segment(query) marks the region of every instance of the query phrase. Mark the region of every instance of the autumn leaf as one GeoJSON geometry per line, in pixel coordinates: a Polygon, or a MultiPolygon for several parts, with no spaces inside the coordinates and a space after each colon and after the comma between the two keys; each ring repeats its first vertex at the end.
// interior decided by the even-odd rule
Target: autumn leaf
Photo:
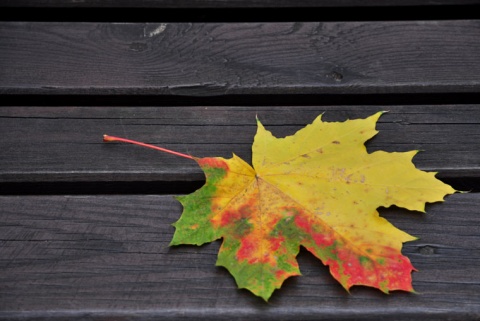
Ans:
{"type": "Polygon", "coordinates": [[[206,182],[204,186],[190,195],[177,197],[184,208],[182,215],[174,225],[176,229],[170,245],[191,244],[200,245],[223,238],[216,265],[225,267],[233,276],[239,288],[247,289],[267,301],[275,289],[279,289],[286,278],[301,274],[296,258],[301,245],[329,267],[331,275],[348,291],[354,284],[375,287],[386,293],[394,290],[413,291],[411,273],[414,269],[408,258],[401,254],[402,244],[416,238],[393,226],[377,212],[377,208],[395,205],[409,210],[423,212],[426,203],[442,201],[445,195],[455,193],[454,189],[435,178],[435,173],[417,170],[411,160],[418,151],[388,153],[383,151],[368,153],[364,143],[376,134],[375,125],[382,111],[365,119],[349,120],[342,122],[323,122],[320,116],[312,123],[291,136],[276,139],[257,119],[258,127],[252,149],[253,167],[235,155],[229,159],[217,157],[197,158],[182,154],[181,156],[194,159],[205,172],[206,182]]]}

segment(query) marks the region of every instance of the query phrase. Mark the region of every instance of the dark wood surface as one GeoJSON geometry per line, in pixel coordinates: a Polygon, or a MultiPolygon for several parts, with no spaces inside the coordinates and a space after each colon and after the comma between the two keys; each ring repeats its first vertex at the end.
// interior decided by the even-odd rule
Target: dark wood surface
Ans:
{"type": "Polygon", "coordinates": [[[54,22],[0,22],[0,94],[84,95],[139,95],[210,96],[266,94],[360,94],[414,93],[478,93],[480,89],[480,21],[475,20],[409,21],[270,23],[70,23],[54,22]]]}
{"type": "Polygon", "coordinates": [[[480,204],[480,193],[450,195],[445,202],[427,206],[427,214],[413,213],[397,209],[382,210],[382,214],[400,228],[421,239],[406,244],[403,251],[419,271],[413,274],[413,285],[418,294],[396,292],[386,295],[377,290],[355,286],[349,294],[334,281],[326,268],[306,251],[302,251],[298,258],[303,276],[288,279],[281,289],[275,292],[268,304],[245,291],[236,289],[233,279],[224,268],[215,267],[216,253],[219,247],[219,242],[200,247],[190,246],[168,247],[173,231],[171,223],[177,220],[181,212],[181,205],[170,196],[147,195],[111,196],[92,195],[74,196],[1,196],[0,227],[0,320],[21,320],[33,317],[37,320],[63,320],[75,317],[82,320],[133,320],[184,319],[188,318],[238,320],[252,319],[277,320],[447,320],[478,320],[480,316],[480,273],[480,241],[478,208],[480,204]]]}
{"type": "MultiPolygon", "coordinates": [[[[478,231],[480,198],[479,193],[459,194],[448,197],[446,202],[428,205],[426,215],[395,209],[382,209],[382,214],[400,228],[421,239],[405,245],[404,252],[418,269],[413,282],[418,294],[394,293],[387,296],[376,290],[358,287],[348,294],[330,277],[326,268],[303,250],[299,257],[303,276],[289,280],[268,304],[235,287],[234,281],[225,270],[214,266],[219,242],[201,247],[167,247],[173,232],[172,224],[181,214],[181,205],[168,195],[90,195],[87,189],[82,195],[0,196],[0,320],[46,320],[71,318],[85,320],[128,318],[145,320],[190,318],[229,319],[259,318],[277,320],[297,319],[364,320],[381,317],[397,320],[436,320],[448,317],[453,320],[476,320],[480,315],[480,252],[478,231]]],[[[160,180],[168,186],[168,180],[198,181],[203,175],[192,162],[134,146],[100,142],[103,131],[165,145],[181,151],[229,156],[231,149],[238,149],[248,160],[256,113],[276,135],[290,134],[324,110],[324,119],[334,121],[367,116],[379,109],[373,106],[301,107],[12,107],[0,109],[3,183],[14,181],[92,181],[107,180],[113,184],[126,180],[150,182],[160,180]]],[[[383,116],[378,126],[380,133],[368,144],[369,149],[404,150],[426,147],[427,151],[416,156],[428,155],[433,168],[450,167],[450,175],[463,177],[465,168],[478,174],[478,126],[480,111],[478,105],[467,106],[389,106],[391,111],[383,116]],[[467,163],[458,163],[463,157],[467,163]]]]}
{"type": "Polygon", "coordinates": [[[9,320],[239,320],[480,320],[480,63],[480,19],[464,12],[480,2],[472,0],[318,0],[187,1],[7,0],[0,5],[0,81],[0,320],[9,320]],[[459,189],[472,192],[449,195],[444,203],[428,204],[426,215],[396,208],[380,209],[381,215],[419,240],[405,244],[403,251],[419,271],[412,274],[416,294],[397,292],[387,295],[367,287],[354,287],[349,295],[329,274],[328,269],[303,249],[298,257],[303,276],[288,279],[267,304],[244,290],[238,290],[227,270],[214,266],[220,241],[200,247],[168,247],[182,208],[172,195],[191,193],[204,183],[204,175],[194,162],[135,146],[102,142],[102,134],[124,136],[197,156],[230,156],[233,152],[250,162],[252,140],[256,130],[255,115],[277,136],[291,135],[322,113],[327,122],[366,117],[380,110],[389,110],[378,122],[379,134],[367,143],[368,150],[404,151],[423,150],[413,160],[420,169],[439,172],[438,177],[459,189]],[[447,9],[462,8],[454,14],[427,16],[430,9],[442,6],[447,9]],[[315,18],[312,8],[335,7],[331,17],[315,18]],[[351,13],[363,7],[356,22],[342,16],[342,9],[351,13]],[[148,15],[142,20],[124,8],[133,8],[148,15]],[[382,16],[364,14],[369,6],[376,6],[382,16]],[[402,7],[408,11],[415,6],[419,9],[396,16],[390,13],[402,7]],[[251,16],[239,21],[232,13],[239,10],[251,16]],[[268,8],[276,9],[274,17],[261,19],[268,8]],[[93,19],[94,12],[105,14],[106,9],[113,14],[93,19]],[[73,18],[72,12],[78,9],[85,19],[73,18]],[[281,8],[295,9],[291,18],[281,8]],[[51,18],[42,15],[46,12],[59,14],[51,18]]]}
{"type": "Polygon", "coordinates": [[[384,109],[390,111],[381,117],[377,126],[379,134],[367,144],[370,151],[381,149],[391,151],[423,150],[415,158],[415,165],[424,170],[440,172],[440,177],[455,178],[480,177],[480,105],[422,105],[418,106],[297,106],[289,107],[241,106],[153,107],[4,107],[0,110],[0,169],[0,182],[111,181],[194,181],[203,180],[203,174],[195,162],[154,151],[127,145],[102,143],[102,134],[121,136],[161,146],[198,157],[217,156],[230,158],[233,152],[250,162],[251,156],[251,147],[256,129],[255,116],[278,137],[289,135],[311,122],[322,112],[324,121],[343,121],[349,118],[364,118],[384,109]]]}
{"type": "Polygon", "coordinates": [[[0,4],[0,6],[11,7],[110,7],[124,7],[133,8],[137,7],[154,8],[239,8],[272,7],[324,7],[363,6],[417,6],[430,5],[434,6],[443,5],[452,5],[479,4],[479,0],[184,0],[180,1],[176,0],[85,0],[81,1],[75,0],[3,0],[0,4]]]}

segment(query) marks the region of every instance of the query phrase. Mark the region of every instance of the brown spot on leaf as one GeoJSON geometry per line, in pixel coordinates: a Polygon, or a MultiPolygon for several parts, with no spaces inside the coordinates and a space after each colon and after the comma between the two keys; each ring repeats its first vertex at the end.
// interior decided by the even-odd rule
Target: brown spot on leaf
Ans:
{"type": "Polygon", "coordinates": [[[340,144],[340,142],[336,140],[331,142],[334,144],[338,144],[336,145],[340,144]]]}
{"type": "Polygon", "coordinates": [[[248,205],[243,205],[238,211],[241,217],[243,218],[247,218],[251,216],[253,211],[251,207],[248,205]]]}

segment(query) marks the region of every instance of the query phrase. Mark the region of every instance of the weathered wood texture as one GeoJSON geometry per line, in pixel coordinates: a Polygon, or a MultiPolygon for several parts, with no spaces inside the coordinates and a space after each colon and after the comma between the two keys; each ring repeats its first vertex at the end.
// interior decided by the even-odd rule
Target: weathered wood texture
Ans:
{"type": "Polygon", "coordinates": [[[478,93],[480,89],[480,20],[456,20],[452,21],[263,23],[78,23],[30,22],[0,22],[0,94],[136,94],[202,96],[261,94],[319,94],[414,93],[455,93],[459,92],[478,93]]]}
{"type": "Polygon", "coordinates": [[[123,136],[198,156],[230,156],[233,152],[250,162],[256,115],[277,136],[291,135],[324,112],[323,120],[332,121],[366,117],[382,109],[389,111],[378,122],[379,134],[367,143],[368,150],[404,151],[421,149],[413,161],[422,170],[439,171],[439,177],[463,183],[466,190],[480,182],[480,106],[477,99],[480,88],[480,20],[464,11],[480,4],[479,0],[143,0],[1,0],[0,29],[0,181],[0,275],[0,320],[178,320],[187,319],[222,320],[449,320],[471,321],[480,319],[480,214],[480,193],[454,194],[443,203],[429,204],[425,215],[396,208],[380,209],[382,215],[398,227],[421,239],[405,244],[403,251],[419,271],[412,274],[416,294],[395,292],[388,296],[372,288],[354,287],[349,295],[329,274],[328,269],[303,249],[298,257],[303,276],[289,279],[267,304],[244,290],[238,290],[232,277],[215,263],[220,241],[200,247],[186,246],[168,247],[174,228],[170,225],[180,217],[182,206],[169,195],[149,195],[153,193],[173,194],[176,186],[185,186],[184,193],[195,190],[205,177],[193,161],[130,145],[102,142],[102,134],[123,136]],[[413,18],[374,17],[371,21],[344,21],[340,11],[367,10],[369,6],[389,12],[394,9],[433,11],[438,6],[458,10],[449,17],[413,18]],[[219,12],[251,12],[256,19],[277,6],[283,21],[290,7],[298,22],[228,22],[218,19],[219,12]],[[68,21],[70,16],[42,17],[34,17],[38,7],[50,12],[74,12],[68,7],[87,13],[104,12],[110,8],[117,13],[96,22],[68,21]],[[154,186],[141,194],[106,195],[101,186],[154,186]],[[309,18],[305,13],[324,7],[336,12],[332,22],[309,18]],[[153,20],[118,20],[125,12],[137,7],[136,13],[152,11],[153,20]],[[321,99],[328,97],[350,97],[349,105],[329,105],[321,99]],[[404,106],[390,98],[389,106],[381,107],[374,99],[389,96],[403,98],[404,106]],[[181,12],[197,12],[201,22],[180,18],[181,12]],[[165,21],[155,16],[156,11],[179,14],[165,21]],[[367,97],[373,103],[353,102],[353,97],[367,97]],[[80,186],[80,195],[71,195],[71,184],[80,186]],[[290,105],[280,100],[284,97],[299,99],[290,105]],[[412,96],[430,100],[408,101],[412,96]],[[276,97],[270,105],[264,97],[276,97]],[[447,105],[438,97],[449,97],[447,105]]]}
{"type": "MultiPolygon", "coordinates": [[[[256,129],[255,116],[259,117],[266,127],[279,137],[290,135],[310,122],[322,112],[324,121],[341,121],[351,118],[364,118],[384,108],[376,106],[242,107],[198,107],[2,107],[0,113],[0,182],[111,181],[194,181],[203,179],[203,174],[195,162],[159,152],[128,145],[102,142],[102,134],[121,136],[154,144],[199,157],[214,156],[231,157],[233,152],[250,162],[251,156],[251,147],[256,129]]],[[[480,105],[439,106],[388,106],[389,112],[381,117],[377,126],[380,133],[367,144],[369,151],[380,149],[390,151],[424,150],[414,158],[417,166],[423,170],[440,171],[440,177],[480,177],[480,105]]]]}
{"type": "Polygon", "coordinates": [[[445,5],[480,4],[479,0],[184,0],[180,1],[176,0],[84,0],[80,1],[76,0],[3,0],[0,5],[6,7],[98,7],[106,7],[110,8],[121,7],[136,8],[134,7],[149,8],[246,8],[269,7],[323,7],[376,6],[415,6],[432,5],[432,6],[445,5]]]}
{"type": "Polygon", "coordinates": [[[174,230],[170,224],[178,219],[182,208],[171,196],[0,196],[0,320],[63,320],[75,317],[82,320],[146,320],[195,318],[200,319],[251,320],[447,320],[478,320],[480,316],[480,236],[478,232],[480,199],[480,194],[457,194],[448,197],[445,203],[427,206],[427,215],[396,209],[383,210],[382,214],[400,228],[421,238],[404,245],[404,252],[419,271],[413,274],[413,284],[418,294],[395,292],[387,296],[376,290],[362,287],[354,287],[349,295],[329,274],[327,268],[304,250],[298,258],[303,276],[288,280],[267,304],[244,290],[237,290],[233,279],[223,268],[215,267],[216,255],[220,242],[200,247],[191,246],[167,247],[174,230]]]}

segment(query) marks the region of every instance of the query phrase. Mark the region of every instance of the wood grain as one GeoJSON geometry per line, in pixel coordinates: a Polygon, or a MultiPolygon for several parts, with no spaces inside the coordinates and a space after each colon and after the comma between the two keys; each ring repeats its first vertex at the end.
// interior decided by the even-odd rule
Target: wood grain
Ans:
{"type": "Polygon", "coordinates": [[[86,23],[26,22],[0,22],[0,94],[111,95],[144,95],[211,96],[259,94],[353,94],[422,93],[475,93],[480,91],[480,41],[480,20],[453,20],[449,21],[411,21],[268,23],[86,23]]]}
{"type": "Polygon", "coordinates": [[[92,7],[96,8],[100,7],[121,8],[125,7],[132,8],[233,8],[279,7],[323,7],[376,6],[397,6],[452,5],[479,4],[479,0],[184,0],[180,1],[174,0],[84,0],[80,1],[76,0],[3,0],[0,5],[6,7],[92,7]]]}
{"type": "Polygon", "coordinates": [[[3,0],[0,7],[0,75],[0,249],[0,321],[82,320],[343,320],[452,320],[471,321],[480,319],[480,215],[480,193],[454,194],[443,203],[428,204],[427,214],[413,213],[398,208],[380,209],[381,215],[419,240],[405,244],[403,250],[418,270],[412,277],[417,294],[395,292],[387,296],[372,288],[354,287],[349,295],[330,275],[327,268],[305,250],[297,256],[303,276],[289,279],[267,304],[239,288],[225,269],[214,266],[221,240],[199,247],[188,246],[168,247],[174,228],[170,225],[180,217],[182,207],[171,195],[181,186],[186,194],[203,184],[204,175],[194,162],[134,146],[102,142],[102,134],[123,136],[198,156],[230,156],[233,152],[250,162],[256,115],[275,136],[291,135],[324,112],[323,120],[332,121],[366,117],[380,110],[389,110],[378,122],[379,134],[367,143],[368,150],[404,151],[422,149],[413,161],[420,169],[439,172],[438,177],[464,183],[462,189],[480,191],[480,63],[480,21],[477,14],[466,14],[469,8],[477,8],[480,0],[27,0],[3,0]],[[352,22],[341,14],[371,7],[388,15],[369,13],[352,22]],[[70,14],[78,9],[90,21],[93,14],[112,13],[98,22],[80,22],[70,14]],[[451,9],[450,15],[429,17],[425,14],[442,6],[451,9]],[[322,98],[347,97],[348,107],[339,98],[330,107],[322,98]],[[324,21],[311,9],[336,13],[324,21]],[[249,21],[238,22],[237,12],[252,13],[249,21]],[[276,9],[277,17],[261,20],[263,13],[276,9]],[[129,194],[107,195],[109,186],[120,194],[124,186],[129,194]],[[373,103],[354,102],[352,97],[367,97],[373,103]],[[280,100],[284,97],[299,99],[292,106],[280,100]],[[390,97],[387,107],[373,101],[390,97]],[[44,12],[61,13],[53,18],[41,16],[44,12]],[[158,12],[174,15],[164,22],[158,12]],[[74,184],[79,195],[69,195],[74,184]],[[391,97],[402,97],[404,106],[391,97]],[[135,194],[133,189],[151,185],[135,194]],[[264,97],[276,97],[271,104],[264,97]],[[126,97],[122,108],[116,104],[126,97]],[[142,12],[150,15],[133,17],[142,12]]]}
{"type": "Polygon", "coordinates": [[[477,320],[480,316],[480,237],[478,233],[480,194],[457,194],[448,197],[445,203],[431,204],[427,209],[428,214],[411,213],[400,209],[382,210],[382,215],[402,229],[421,238],[404,245],[404,252],[420,272],[413,273],[413,284],[418,294],[395,292],[387,296],[373,289],[355,286],[349,295],[336,283],[322,264],[304,250],[298,258],[303,276],[288,280],[267,305],[244,290],[236,289],[233,279],[224,269],[215,266],[219,241],[200,247],[189,246],[167,247],[174,230],[170,224],[180,217],[181,207],[171,196],[144,195],[140,196],[0,196],[0,320],[59,320],[67,318],[82,320],[134,320],[184,319],[188,318],[242,320],[247,318],[273,320],[369,320],[382,318],[396,320],[477,320]]]}
{"type": "MultiPolygon", "coordinates": [[[[290,135],[310,122],[322,112],[324,121],[342,121],[355,118],[364,118],[383,109],[377,106],[238,107],[197,107],[3,107],[0,112],[0,182],[5,182],[146,181],[201,181],[205,177],[195,162],[131,145],[101,142],[103,134],[125,137],[154,144],[200,157],[213,156],[231,157],[233,152],[250,162],[251,148],[256,129],[255,117],[258,116],[266,127],[279,137],[290,135]]],[[[424,170],[440,172],[440,177],[480,177],[480,161],[478,154],[480,147],[480,105],[450,105],[424,106],[388,106],[389,112],[381,117],[377,126],[379,134],[366,144],[369,151],[379,150],[394,151],[423,150],[414,159],[415,165],[424,170]]]]}

